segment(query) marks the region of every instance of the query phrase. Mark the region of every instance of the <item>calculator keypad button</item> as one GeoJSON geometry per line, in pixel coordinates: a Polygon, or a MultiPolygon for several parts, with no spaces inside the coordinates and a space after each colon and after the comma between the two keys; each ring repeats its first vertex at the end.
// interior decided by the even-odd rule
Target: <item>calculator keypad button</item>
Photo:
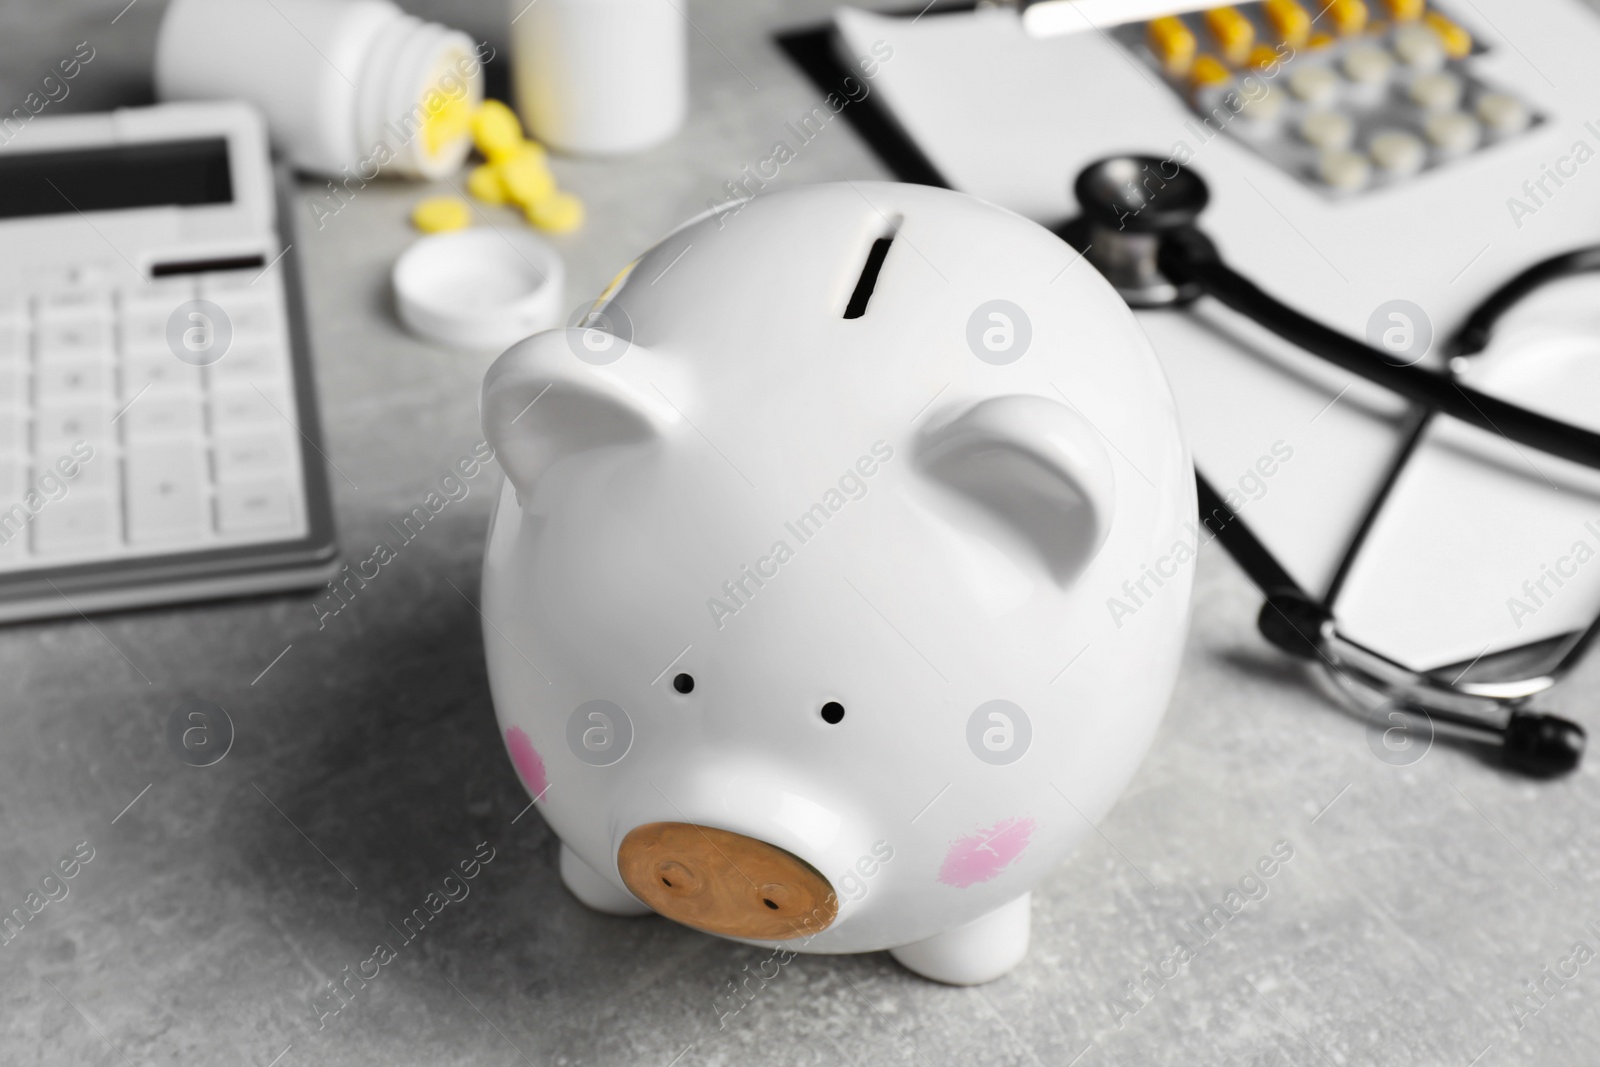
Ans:
{"type": "Polygon", "coordinates": [[[46,266],[31,274],[40,290],[0,295],[0,572],[51,564],[200,550],[219,545],[294,537],[305,528],[300,443],[281,275],[261,269],[159,278],[133,285],[110,286],[111,271],[46,266]],[[168,342],[169,323],[181,304],[208,298],[223,308],[232,340],[222,359],[203,368],[176,358],[168,342]],[[85,460],[81,441],[94,449],[85,460]]]}
{"type": "Polygon", "coordinates": [[[252,480],[266,474],[283,474],[288,468],[292,457],[291,444],[284,433],[273,432],[219,439],[215,448],[218,481],[224,483],[252,480]]]}
{"type": "Polygon", "coordinates": [[[30,486],[37,487],[46,475],[66,483],[72,493],[85,492],[110,493],[115,487],[112,475],[115,467],[115,461],[110,459],[81,461],[63,449],[57,456],[41,455],[38,460],[39,466],[33,471],[29,480],[30,486]]]}
{"type": "Polygon", "coordinates": [[[203,455],[199,443],[181,441],[130,445],[126,455],[128,528],[129,539],[135,544],[193,537],[200,529],[205,518],[202,488],[204,481],[203,455]]]}
{"type": "Polygon", "coordinates": [[[25,402],[28,379],[25,366],[21,362],[0,360],[0,404],[8,405],[25,402]]]}
{"type": "Polygon", "coordinates": [[[0,319],[0,363],[7,363],[25,361],[28,355],[28,337],[25,327],[21,324],[0,319]]]}
{"type": "Polygon", "coordinates": [[[37,317],[42,324],[64,320],[96,319],[108,320],[112,313],[112,293],[107,289],[86,289],[49,292],[39,295],[37,305],[37,317]]]}
{"type": "Polygon", "coordinates": [[[37,398],[41,404],[97,398],[107,394],[110,388],[111,376],[109,368],[100,362],[82,361],[52,361],[41,365],[39,369],[37,398]]]}
{"type": "Polygon", "coordinates": [[[112,547],[117,533],[115,507],[110,495],[70,492],[66,496],[45,503],[32,520],[34,551],[46,556],[81,552],[112,547]]]}
{"type": "Polygon", "coordinates": [[[41,321],[36,334],[37,353],[41,362],[58,358],[109,358],[113,355],[110,324],[103,320],[76,318],[47,323],[41,321]]]}
{"type": "Polygon", "coordinates": [[[246,341],[241,343],[236,339],[224,356],[208,368],[214,384],[219,388],[242,386],[248,389],[251,383],[269,383],[280,378],[286,368],[286,357],[279,347],[246,341]]]}
{"type": "Polygon", "coordinates": [[[286,391],[269,383],[254,389],[247,384],[242,387],[215,387],[212,393],[212,411],[214,432],[221,434],[261,424],[283,424],[286,419],[293,419],[294,405],[286,391]]]}
{"type": "Polygon", "coordinates": [[[294,519],[294,504],[288,482],[281,478],[222,485],[218,495],[218,511],[219,525],[224,533],[241,533],[284,528],[290,526],[294,519]]]}
{"type": "Polygon", "coordinates": [[[216,294],[215,301],[227,317],[235,339],[264,339],[276,337],[278,330],[278,303],[273,292],[267,288],[257,292],[229,293],[216,294]]]}
{"type": "Polygon", "coordinates": [[[125,354],[138,353],[159,354],[174,359],[168,343],[167,330],[170,309],[166,312],[151,310],[129,311],[121,320],[121,337],[122,349],[125,354]]]}
{"type": "Polygon", "coordinates": [[[179,437],[198,438],[202,430],[202,410],[198,398],[176,394],[158,393],[151,391],[131,404],[123,418],[126,437],[130,443],[155,438],[179,437]]]}
{"type": "Polygon", "coordinates": [[[8,405],[0,404],[0,456],[24,455],[27,451],[27,420],[22,411],[8,405]]]}
{"type": "Polygon", "coordinates": [[[78,439],[102,444],[115,433],[110,420],[114,412],[107,403],[92,401],[42,405],[36,416],[39,451],[64,450],[78,439]]]}
{"type": "Polygon", "coordinates": [[[131,355],[125,358],[123,375],[125,403],[132,400],[148,387],[150,394],[179,392],[198,396],[202,388],[202,374],[201,369],[178,361],[169,352],[131,355]]]}

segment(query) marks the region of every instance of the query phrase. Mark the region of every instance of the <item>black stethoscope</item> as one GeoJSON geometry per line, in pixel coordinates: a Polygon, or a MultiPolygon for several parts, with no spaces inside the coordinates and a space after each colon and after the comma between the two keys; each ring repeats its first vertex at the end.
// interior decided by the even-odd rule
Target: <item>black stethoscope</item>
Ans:
{"type": "MultiPolygon", "coordinates": [[[[1420,409],[1387,485],[1374,501],[1338,571],[1345,574],[1390,487],[1433,416],[1443,414],[1556,456],[1600,470],[1600,435],[1476,391],[1448,373],[1393,361],[1385,352],[1335,331],[1290,308],[1229,267],[1196,224],[1210,197],[1199,175],[1162,158],[1128,155],[1105,158],[1080,171],[1073,188],[1082,214],[1059,230],[1134,308],[1179,307],[1207,295],[1308,352],[1405,398],[1420,409]],[[1147,189],[1152,167],[1161,177],[1147,189]]],[[[1409,668],[1341,634],[1332,606],[1339,579],[1324,602],[1309,595],[1197,471],[1201,518],[1265,596],[1257,627],[1269,642],[1291,655],[1315,664],[1342,693],[1378,703],[1378,710],[1468,739],[1502,746],[1507,764],[1531,774],[1556,774],[1573,769],[1580,760],[1587,735],[1578,723],[1528,708],[1529,702],[1553,686],[1576,664],[1600,631],[1600,619],[1571,638],[1555,664],[1541,673],[1508,681],[1464,682],[1409,668]]],[[[1553,257],[1522,272],[1484,300],[1449,343],[1449,355],[1467,356],[1484,350],[1495,324],[1508,310],[1544,284],[1575,274],[1600,270],[1600,246],[1553,257]]]]}

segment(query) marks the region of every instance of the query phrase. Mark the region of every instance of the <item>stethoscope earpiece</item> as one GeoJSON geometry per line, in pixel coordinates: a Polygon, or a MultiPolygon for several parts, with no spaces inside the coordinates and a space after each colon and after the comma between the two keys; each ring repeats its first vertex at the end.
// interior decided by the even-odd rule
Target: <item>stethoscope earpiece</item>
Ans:
{"type": "Polygon", "coordinates": [[[1333,622],[1332,616],[1322,607],[1298,591],[1269,593],[1257,617],[1257,629],[1267,641],[1287,654],[1299,659],[1311,660],[1320,655],[1329,635],[1327,629],[1333,622]]]}
{"type": "Polygon", "coordinates": [[[1586,745],[1586,733],[1580,725],[1558,716],[1516,709],[1511,715],[1502,732],[1507,763],[1527,773],[1542,776],[1558,775],[1575,769],[1580,762],[1586,745]]]}

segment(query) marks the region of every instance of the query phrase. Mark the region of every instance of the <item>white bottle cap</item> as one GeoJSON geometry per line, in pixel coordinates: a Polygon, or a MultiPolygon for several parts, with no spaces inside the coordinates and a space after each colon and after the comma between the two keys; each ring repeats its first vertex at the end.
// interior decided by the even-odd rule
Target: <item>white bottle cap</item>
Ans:
{"type": "Polygon", "coordinates": [[[502,350],[528,335],[561,325],[565,283],[564,264],[555,249],[530,231],[475,228],[423,237],[403,253],[395,263],[392,277],[399,317],[404,325],[416,335],[453,347],[502,350]]]}

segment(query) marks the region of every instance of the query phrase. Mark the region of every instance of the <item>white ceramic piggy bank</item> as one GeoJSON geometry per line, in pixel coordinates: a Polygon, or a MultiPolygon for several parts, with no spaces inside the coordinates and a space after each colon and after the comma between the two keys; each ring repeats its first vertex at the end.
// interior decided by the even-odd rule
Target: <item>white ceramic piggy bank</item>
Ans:
{"type": "Polygon", "coordinates": [[[855,182],[782,191],[685,225],[626,269],[599,300],[586,328],[543,332],[512,347],[488,371],[481,404],[486,433],[507,476],[489,535],[482,595],[490,683],[509,754],[560,844],[560,875],[582,903],[613,914],[656,912],[694,928],[755,944],[820,954],[888,950],[913,972],[951,983],[977,983],[1002,975],[1026,954],[1030,892],[1109,809],[1148,748],[1172,689],[1187,625],[1196,509],[1191,466],[1162,370],[1129,310],[1078,254],[1037,224],[962,194],[921,186],[855,182]]]}

